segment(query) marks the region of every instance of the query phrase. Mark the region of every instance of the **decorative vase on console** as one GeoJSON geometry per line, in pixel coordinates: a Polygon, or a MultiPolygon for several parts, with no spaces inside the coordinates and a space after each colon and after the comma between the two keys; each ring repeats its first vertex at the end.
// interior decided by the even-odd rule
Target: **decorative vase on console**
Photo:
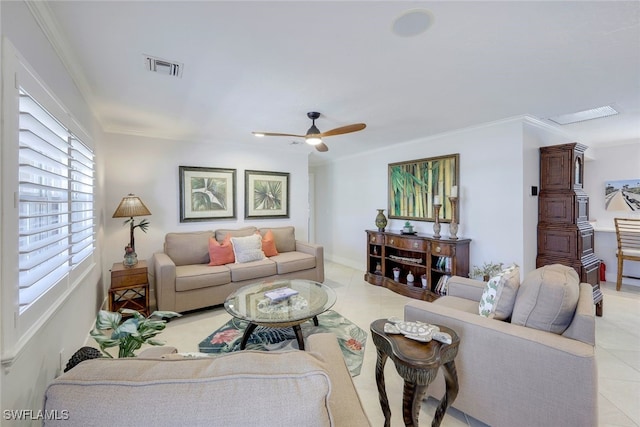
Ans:
{"type": "Polygon", "coordinates": [[[383,213],[384,209],[377,209],[378,213],[375,219],[375,224],[377,227],[379,232],[384,232],[387,224],[387,219],[383,213]]]}
{"type": "Polygon", "coordinates": [[[407,276],[407,282],[409,283],[413,283],[414,281],[414,276],[411,271],[410,271],[407,276]]]}
{"type": "Polygon", "coordinates": [[[395,281],[399,281],[400,271],[400,269],[398,267],[394,267],[393,269],[393,273],[394,279],[395,281]]]}
{"type": "Polygon", "coordinates": [[[125,248],[125,253],[124,257],[123,264],[126,267],[131,267],[135,266],[138,262],[137,255],[133,249],[129,244],[125,248]]]}

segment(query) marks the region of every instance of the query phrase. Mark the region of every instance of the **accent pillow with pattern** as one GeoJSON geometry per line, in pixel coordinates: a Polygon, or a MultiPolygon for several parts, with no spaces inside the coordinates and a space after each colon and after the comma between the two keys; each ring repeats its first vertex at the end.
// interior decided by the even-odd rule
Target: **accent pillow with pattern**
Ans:
{"type": "Polygon", "coordinates": [[[505,320],[511,317],[520,282],[520,274],[519,267],[514,264],[505,269],[495,276],[491,277],[484,289],[479,305],[479,314],[482,316],[499,320],[505,320]]]}

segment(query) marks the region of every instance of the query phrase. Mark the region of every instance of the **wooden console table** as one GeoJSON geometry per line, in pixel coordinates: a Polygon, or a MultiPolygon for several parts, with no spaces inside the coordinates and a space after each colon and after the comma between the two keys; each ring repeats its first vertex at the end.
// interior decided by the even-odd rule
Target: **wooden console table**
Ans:
{"type": "Polygon", "coordinates": [[[455,332],[449,328],[442,326],[438,326],[442,332],[448,333],[452,338],[452,344],[443,344],[433,340],[427,343],[415,341],[398,334],[388,334],[384,332],[384,325],[387,319],[378,319],[371,324],[371,335],[377,351],[376,378],[381,406],[385,417],[385,427],[390,427],[391,413],[386,392],[384,376],[384,368],[387,358],[391,358],[395,365],[397,372],[404,378],[403,405],[403,415],[405,426],[418,427],[418,417],[422,399],[426,393],[428,386],[435,378],[439,369],[443,368],[446,386],[446,391],[436,411],[431,426],[435,427],[439,426],[447,409],[453,402],[457,396],[459,387],[454,360],[457,354],[459,345],[459,338],[455,332]]]}
{"type": "Polygon", "coordinates": [[[418,299],[430,301],[437,299],[442,292],[439,286],[444,280],[453,275],[467,277],[469,273],[469,251],[470,239],[464,239],[452,240],[444,237],[438,238],[421,234],[403,234],[395,232],[383,232],[367,230],[367,271],[364,278],[369,283],[387,288],[402,295],[418,299]],[[394,268],[399,270],[399,276],[397,281],[394,277],[394,268]],[[413,283],[406,280],[410,272],[414,277],[413,283]],[[426,287],[422,285],[421,278],[424,274],[426,281],[426,287]]]}

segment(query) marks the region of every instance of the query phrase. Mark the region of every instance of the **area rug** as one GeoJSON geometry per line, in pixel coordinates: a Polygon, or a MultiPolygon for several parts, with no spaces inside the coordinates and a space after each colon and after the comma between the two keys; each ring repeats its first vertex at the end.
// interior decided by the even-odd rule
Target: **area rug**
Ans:
{"type": "MultiPolygon", "coordinates": [[[[335,311],[330,310],[318,316],[319,326],[314,326],[312,321],[304,322],[300,327],[305,338],[313,334],[329,332],[336,335],[347,366],[352,376],[358,376],[362,368],[367,333],[352,322],[335,311]]],[[[199,351],[203,353],[216,354],[239,351],[241,339],[248,322],[234,318],[199,343],[199,351]]],[[[246,349],[269,351],[288,349],[297,349],[298,345],[292,328],[271,328],[258,326],[253,332],[246,345],[246,349]]]]}

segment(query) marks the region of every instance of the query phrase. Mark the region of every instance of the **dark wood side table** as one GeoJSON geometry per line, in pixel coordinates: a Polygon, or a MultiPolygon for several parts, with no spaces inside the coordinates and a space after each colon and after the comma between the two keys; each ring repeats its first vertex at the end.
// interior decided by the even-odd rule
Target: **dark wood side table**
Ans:
{"type": "Polygon", "coordinates": [[[418,427],[418,417],[420,409],[420,405],[430,383],[434,380],[439,368],[443,368],[446,385],[446,392],[439,404],[432,422],[432,427],[439,426],[447,409],[454,401],[458,392],[458,380],[454,360],[457,354],[459,345],[459,339],[456,333],[449,328],[438,325],[441,331],[449,334],[452,338],[452,343],[448,345],[433,340],[427,343],[415,341],[398,334],[388,334],[384,332],[385,319],[378,319],[372,323],[370,327],[377,354],[376,377],[380,402],[385,418],[385,427],[390,427],[391,413],[386,392],[384,376],[384,368],[387,358],[391,356],[397,371],[404,380],[403,405],[403,415],[405,426],[418,427]]]}
{"type": "Polygon", "coordinates": [[[126,308],[136,310],[147,316],[149,315],[149,289],[147,265],[146,261],[140,261],[132,267],[125,267],[122,262],[113,264],[111,272],[111,285],[109,291],[109,311],[117,311],[122,308],[126,308]]]}

